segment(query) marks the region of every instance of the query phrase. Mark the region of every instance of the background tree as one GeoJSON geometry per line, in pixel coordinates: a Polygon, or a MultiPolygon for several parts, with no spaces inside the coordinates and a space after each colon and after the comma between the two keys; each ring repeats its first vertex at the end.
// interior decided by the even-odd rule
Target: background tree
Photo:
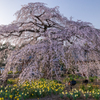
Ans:
{"type": "Polygon", "coordinates": [[[2,71],[5,67],[5,66],[7,63],[7,59],[9,56],[11,52],[12,51],[16,48],[13,46],[8,42],[9,43],[3,44],[1,42],[0,47],[0,73],[2,73],[2,71]]]}

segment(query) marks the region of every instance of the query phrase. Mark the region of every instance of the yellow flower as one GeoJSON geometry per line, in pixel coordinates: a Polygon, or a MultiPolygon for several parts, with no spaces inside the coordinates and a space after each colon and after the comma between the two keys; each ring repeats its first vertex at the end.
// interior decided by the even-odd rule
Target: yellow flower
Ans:
{"type": "Polygon", "coordinates": [[[64,92],[61,93],[64,95],[64,92]]]}
{"type": "Polygon", "coordinates": [[[94,93],[94,91],[91,92],[94,93]]]}
{"type": "Polygon", "coordinates": [[[0,100],[4,100],[3,96],[1,99],[0,97],[0,100]]]}
{"type": "Polygon", "coordinates": [[[22,95],[24,94],[23,92],[22,95]]]}
{"type": "Polygon", "coordinates": [[[17,84],[12,85],[15,87],[17,87],[17,84]]]}
{"type": "Polygon", "coordinates": [[[21,95],[18,96],[21,97],[21,95]]]}
{"type": "Polygon", "coordinates": [[[16,99],[19,100],[19,98],[16,99]]]}
{"type": "Polygon", "coordinates": [[[8,96],[12,99],[13,95],[8,96]]]}
{"type": "Polygon", "coordinates": [[[3,87],[2,85],[1,88],[3,87]]]}
{"type": "Polygon", "coordinates": [[[3,90],[0,91],[1,93],[2,91],[3,90]]]}
{"type": "Polygon", "coordinates": [[[19,90],[18,88],[17,91],[19,90]]]}
{"type": "Polygon", "coordinates": [[[77,94],[74,96],[77,97],[79,95],[77,94]]]}
{"type": "Polygon", "coordinates": [[[91,96],[91,94],[88,95],[91,96]]]}
{"type": "Polygon", "coordinates": [[[74,93],[70,92],[71,95],[74,95],[72,94],[74,93]]]}
{"type": "Polygon", "coordinates": [[[65,93],[66,94],[68,94],[67,90],[65,93]]]}

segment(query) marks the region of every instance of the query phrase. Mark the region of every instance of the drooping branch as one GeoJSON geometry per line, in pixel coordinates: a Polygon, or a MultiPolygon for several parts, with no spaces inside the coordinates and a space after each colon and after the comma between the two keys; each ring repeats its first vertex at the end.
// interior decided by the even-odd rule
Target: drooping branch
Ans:
{"type": "MultiPolygon", "coordinates": [[[[16,21],[14,23],[7,26],[1,26],[0,29],[0,35],[4,37],[8,37],[15,36],[19,38],[21,38],[21,40],[19,43],[24,40],[30,39],[30,41],[20,48],[12,52],[8,59],[7,65],[5,66],[6,68],[2,76],[5,80],[6,79],[8,71],[11,70],[11,66],[13,68],[23,68],[22,72],[19,77],[21,80],[30,79],[40,76],[39,77],[53,78],[51,77],[56,76],[56,78],[59,78],[62,71],[62,69],[66,71],[66,69],[71,68],[69,67],[73,65],[72,61],[76,63],[77,60],[81,60],[84,61],[85,57],[84,58],[84,53],[86,56],[86,51],[90,52],[96,50],[100,50],[100,30],[98,30],[90,26],[89,27],[89,23],[83,22],[77,22],[69,20],[61,15],[56,7],[54,8],[50,8],[46,7],[43,3],[30,3],[28,4],[23,7],[16,13],[17,17],[16,21]]],[[[83,70],[86,71],[86,69],[83,70]]]]}

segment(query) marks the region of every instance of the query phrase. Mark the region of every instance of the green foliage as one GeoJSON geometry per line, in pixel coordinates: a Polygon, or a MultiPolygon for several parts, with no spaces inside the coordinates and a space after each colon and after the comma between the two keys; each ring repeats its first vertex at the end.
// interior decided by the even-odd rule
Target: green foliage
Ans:
{"type": "Polygon", "coordinates": [[[13,84],[17,83],[17,79],[13,79],[11,78],[7,80],[7,84],[13,84]]]}
{"type": "Polygon", "coordinates": [[[61,83],[63,82],[56,80],[52,80],[57,83],[61,83]]]}
{"type": "Polygon", "coordinates": [[[98,90],[99,89],[99,85],[89,84],[88,83],[87,88],[89,91],[90,91],[94,89],[98,90]]]}
{"type": "Polygon", "coordinates": [[[92,76],[94,77],[89,77],[89,80],[92,82],[94,82],[95,79],[99,79],[98,78],[97,76],[92,76]]]}
{"type": "Polygon", "coordinates": [[[64,82],[68,81],[67,82],[71,79],[67,77],[65,77],[62,82],[66,83],[64,82]]]}
{"type": "Polygon", "coordinates": [[[88,91],[86,90],[91,91],[95,89],[98,90],[99,89],[99,85],[89,84],[86,85],[82,84],[80,85],[80,89],[82,89],[84,91],[88,91]]]}
{"type": "Polygon", "coordinates": [[[71,77],[76,79],[83,78],[78,75],[73,74],[69,74],[68,77],[71,77]]]}
{"type": "Polygon", "coordinates": [[[63,94],[60,94],[60,97],[63,98],[63,94]]]}
{"type": "Polygon", "coordinates": [[[75,80],[77,78],[76,75],[70,74],[68,76],[70,81],[75,80]]]}
{"type": "Polygon", "coordinates": [[[80,89],[82,89],[84,91],[88,90],[87,89],[85,85],[83,84],[80,85],[80,89]]]}
{"type": "Polygon", "coordinates": [[[70,81],[74,80],[76,78],[70,77],[70,81]]]}
{"type": "Polygon", "coordinates": [[[9,71],[8,74],[13,74],[13,71],[9,71]]]}
{"type": "MultiPolygon", "coordinates": [[[[14,72],[14,74],[20,74],[21,72],[22,71],[18,71],[14,72]]],[[[8,74],[13,74],[13,71],[9,71],[8,74]]]]}
{"type": "Polygon", "coordinates": [[[89,77],[89,80],[92,82],[94,82],[94,78],[93,77],[89,77]]]}
{"type": "Polygon", "coordinates": [[[20,74],[21,72],[22,71],[17,71],[13,74],[20,74]]]}
{"type": "Polygon", "coordinates": [[[98,79],[98,77],[96,76],[92,77],[95,79],[98,79]]]}
{"type": "Polygon", "coordinates": [[[80,79],[84,78],[77,75],[72,74],[68,74],[68,76],[63,79],[63,83],[64,82],[68,81],[66,82],[78,79],[80,79]]]}
{"type": "Polygon", "coordinates": [[[90,96],[88,95],[90,94],[86,93],[84,95],[86,99],[90,96]]]}

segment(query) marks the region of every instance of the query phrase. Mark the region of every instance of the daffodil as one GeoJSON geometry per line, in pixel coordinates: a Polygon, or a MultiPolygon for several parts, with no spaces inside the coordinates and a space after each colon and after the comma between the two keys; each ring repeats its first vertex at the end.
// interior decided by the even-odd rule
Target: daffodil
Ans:
{"type": "Polygon", "coordinates": [[[12,99],[13,95],[8,96],[12,99]]]}

